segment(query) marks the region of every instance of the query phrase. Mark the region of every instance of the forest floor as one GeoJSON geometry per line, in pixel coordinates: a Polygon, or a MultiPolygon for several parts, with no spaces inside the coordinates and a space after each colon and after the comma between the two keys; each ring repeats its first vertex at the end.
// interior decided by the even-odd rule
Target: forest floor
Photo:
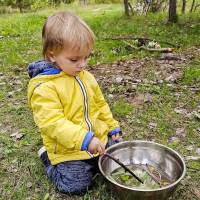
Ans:
{"type": "MultiPolygon", "coordinates": [[[[129,20],[116,13],[121,11],[118,6],[103,6],[89,8],[93,11],[90,15],[87,10],[74,10],[79,14],[89,23],[97,36],[97,43],[87,69],[95,75],[110,106],[114,116],[120,123],[123,133],[124,140],[147,140],[163,144],[177,151],[185,160],[187,168],[186,175],[170,200],[200,200],[200,80],[200,27],[198,15],[188,19],[184,17],[178,25],[166,25],[163,21],[166,15],[151,16],[147,19],[142,16],[135,16],[129,20]],[[104,40],[105,36],[111,38],[115,30],[115,35],[136,35],[140,37],[149,37],[159,41],[167,41],[180,47],[176,47],[172,53],[153,53],[132,49],[121,41],[104,40]],[[146,20],[142,27],[136,24],[146,20]],[[119,25],[115,26],[117,20],[119,25]],[[130,26],[131,22],[135,25],[130,26]]],[[[100,175],[96,177],[93,189],[88,191],[83,197],[72,197],[58,193],[50,182],[46,178],[42,164],[37,155],[37,151],[42,144],[38,128],[34,123],[31,112],[27,104],[26,90],[29,79],[26,70],[28,63],[40,58],[41,46],[40,36],[41,28],[45,18],[56,10],[48,10],[35,13],[0,16],[0,62],[1,66],[0,79],[0,170],[0,199],[19,200],[23,199],[30,200],[34,199],[51,200],[57,199],[86,200],[96,199],[107,200],[116,199],[113,195],[106,190],[106,184],[100,175]]]]}

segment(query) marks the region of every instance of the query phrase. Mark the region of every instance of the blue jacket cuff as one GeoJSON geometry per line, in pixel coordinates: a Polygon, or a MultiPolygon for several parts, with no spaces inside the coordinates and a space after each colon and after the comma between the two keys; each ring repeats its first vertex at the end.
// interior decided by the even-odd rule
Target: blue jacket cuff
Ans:
{"type": "Polygon", "coordinates": [[[83,151],[87,150],[91,140],[94,136],[94,133],[89,131],[88,131],[84,139],[81,147],[81,151],[83,151]]]}
{"type": "Polygon", "coordinates": [[[115,135],[120,133],[121,131],[121,129],[120,128],[116,128],[114,129],[107,134],[110,136],[115,135]]]}

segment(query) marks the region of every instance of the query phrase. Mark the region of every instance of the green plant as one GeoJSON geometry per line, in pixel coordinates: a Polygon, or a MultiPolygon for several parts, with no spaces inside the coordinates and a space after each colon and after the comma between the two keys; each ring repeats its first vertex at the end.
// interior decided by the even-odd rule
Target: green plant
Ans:
{"type": "Polygon", "coordinates": [[[133,106],[126,102],[121,100],[122,101],[118,101],[113,104],[112,108],[113,114],[119,117],[125,117],[127,115],[131,114],[134,110],[133,106]]]}

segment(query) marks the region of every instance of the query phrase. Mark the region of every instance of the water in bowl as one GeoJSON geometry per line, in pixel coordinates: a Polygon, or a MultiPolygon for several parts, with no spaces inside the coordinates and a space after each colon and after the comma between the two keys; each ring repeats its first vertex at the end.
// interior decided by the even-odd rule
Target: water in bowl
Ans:
{"type": "Polygon", "coordinates": [[[143,184],[141,183],[132,176],[129,172],[125,172],[124,169],[125,168],[120,167],[114,170],[111,174],[112,179],[118,183],[125,186],[137,189],[141,189],[150,190],[157,189],[166,186],[170,184],[170,180],[164,176],[154,167],[150,165],[128,165],[127,167],[142,180],[143,180],[144,183],[143,184]]]}

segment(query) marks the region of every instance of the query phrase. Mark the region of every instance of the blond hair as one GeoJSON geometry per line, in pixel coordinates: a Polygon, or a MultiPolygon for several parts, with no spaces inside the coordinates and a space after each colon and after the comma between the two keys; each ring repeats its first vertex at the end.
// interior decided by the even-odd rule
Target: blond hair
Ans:
{"type": "Polygon", "coordinates": [[[94,46],[95,38],[94,34],[87,24],[77,16],[69,12],[58,12],[48,18],[43,27],[42,33],[43,47],[43,54],[44,58],[48,59],[48,52],[51,51],[58,53],[60,51],[65,47],[66,48],[80,52],[83,51],[90,52],[94,46]]]}

